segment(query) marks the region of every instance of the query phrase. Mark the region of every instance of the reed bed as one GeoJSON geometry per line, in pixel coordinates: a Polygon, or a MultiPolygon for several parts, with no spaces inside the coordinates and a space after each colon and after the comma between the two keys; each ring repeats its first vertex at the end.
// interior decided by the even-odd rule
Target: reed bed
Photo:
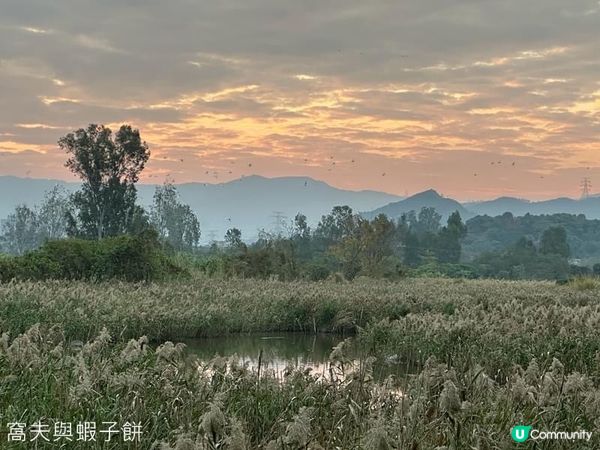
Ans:
{"type": "MultiPolygon", "coordinates": [[[[120,342],[103,329],[96,338],[74,347],[57,326],[45,331],[35,325],[25,333],[12,339],[4,333],[0,345],[0,418],[4,423],[17,419],[23,423],[92,420],[97,422],[140,423],[142,432],[138,442],[102,441],[87,442],[65,441],[60,448],[229,449],[360,449],[373,450],[396,449],[498,449],[511,447],[510,429],[514,424],[533,423],[545,429],[586,429],[597,433],[591,440],[576,443],[579,449],[598,448],[598,425],[600,414],[600,390],[592,377],[575,372],[567,374],[562,363],[555,359],[548,368],[543,368],[533,359],[526,368],[516,366],[507,381],[500,384],[477,365],[463,373],[429,357],[420,373],[410,378],[401,392],[390,379],[376,384],[372,376],[372,358],[363,359],[360,369],[345,373],[344,365],[349,362],[344,343],[332,351],[329,369],[338,376],[322,376],[291,368],[281,376],[249,369],[221,358],[202,364],[189,364],[183,357],[184,346],[167,342],[154,349],[147,345],[147,337],[120,342]]],[[[571,442],[549,441],[538,448],[573,448],[571,442]]],[[[3,442],[2,448],[31,448],[27,444],[3,442]]],[[[51,443],[40,442],[38,448],[51,448],[51,443]]]]}
{"type": "MultiPolygon", "coordinates": [[[[0,427],[15,418],[28,423],[44,418],[49,421],[133,421],[142,424],[144,432],[141,443],[92,443],[87,448],[226,449],[474,449],[511,449],[510,428],[517,424],[531,424],[545,430],[593,431],[592,441],[547,441],[536,443],[537,448],[600,448],[600,289],[540,282],[463,281],[439,279],[408,280],[396,283],[363,279],[350,283],[290,283],[250,280],[213,280],[199,278],[183,282],[158,284],[29,282],[0,284],[0,427]],[[328,371],[318,374],[290,368],[284,374],[262,373],[219,357],[209,363],[190,363],[181,345],[164,342],[193,337],[252,331],[340,332],[354,336],[332,351],[328,371]],[[405,364],[404,376],[375,381],[372,372],[374,361],[405,364]],[[348,370],[358,355],[359,370],[348,370]]],[[[77,448],[77,442],[65,442],[63,448],[77,448]]],[[[11,443],[7,448],[30,448],[11,443]]]]}

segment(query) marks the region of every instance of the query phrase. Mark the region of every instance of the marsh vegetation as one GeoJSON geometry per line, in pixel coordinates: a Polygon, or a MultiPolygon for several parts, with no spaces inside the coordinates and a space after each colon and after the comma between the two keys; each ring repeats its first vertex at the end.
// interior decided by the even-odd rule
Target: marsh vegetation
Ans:
{"type": "MultiPolygon", "coordinates": [[[[600,413],[600,310],[598,286],[541,282],[469,281],[421,279],[392,282],[358,279],[353,282],[287,282],[248,280],[219,281],[200,277],[171,283],[14,282],[0,285],[0,325],[3,333],[0,349],[0,409],[4,423],[14,416],[30,423],[43,417],[53,420],[132,420],[142,422],[144,433],[138,448],[263,448],[274,449],[339,448],[348,449],[505,448],[511,444],[510,427],[523,422],[551,430],[597,430],[600,413]],[[291,331],[308,334],[337,333],[343,340],[330,351],[324,372],[296,366],[274,371],[241,363],[236,358],[213,355],[191,361],[181,339],[255,331],[291,331]],[[404,370],[393,377],[373,377],[373,365],[387,361],[400,365],[404,370]]],[[[571,444],[554,441],[541,448],[568,448],[571,444]]],[[[580,442],[577,448],[596,448],[598,441],[580,442]]],[[[96,447],[111,448],[100,441],[96,447]]]]}

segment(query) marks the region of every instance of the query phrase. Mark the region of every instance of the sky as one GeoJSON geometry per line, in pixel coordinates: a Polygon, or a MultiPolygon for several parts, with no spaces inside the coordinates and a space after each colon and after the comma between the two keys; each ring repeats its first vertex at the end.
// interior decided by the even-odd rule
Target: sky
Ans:
{"type": "Polygon", "coordinates": [[[430,188],[460,200],[486,199],[505,195],[535,199],[579,195],[581,179],[590,177],[593,192],[600,191],[600,3],[596,0],[227,0],[52,0],[0,0],[0,174],[74,180],[63,164],[67,157],[55,144],[62,135],[91,123],[103,123],[115,130],[124,122],[138,128],[153,153],[140,181],[159,184],[168,176],[178,182],[223,182],[254,174],[266,176],[310,176],[341,188],[379,190],[404,196],[430,188]]]}

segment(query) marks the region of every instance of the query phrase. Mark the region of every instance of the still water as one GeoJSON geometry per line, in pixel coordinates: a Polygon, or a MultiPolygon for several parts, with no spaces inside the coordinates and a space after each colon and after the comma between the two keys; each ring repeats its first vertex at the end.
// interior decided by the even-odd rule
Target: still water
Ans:
{"type": "MultiPolygon", "coordinates": [[[[256,369],[261,354],[261,370],[271,370],[278,374],[282,373],[286,368],[291,367],[302,369],[311,368],[314,375],[327,375],[329,368],[329,356],[333,348],[343,340],[342,336],[331,334],[322,334],[310,335],[299,333],[263,333],[259,334],[237,334],[219,337],[190,339],[184,341],[188,355],[207,362],[216,356],[231,357],[235,355],[240,363],[247,364],[249,369],[256,369]]],[[[381,379],[389,375],[394,375],[398,376],[405,373],[398,365],[383,361],[377,361],[374,367],[374,378],[381,379]]]]}

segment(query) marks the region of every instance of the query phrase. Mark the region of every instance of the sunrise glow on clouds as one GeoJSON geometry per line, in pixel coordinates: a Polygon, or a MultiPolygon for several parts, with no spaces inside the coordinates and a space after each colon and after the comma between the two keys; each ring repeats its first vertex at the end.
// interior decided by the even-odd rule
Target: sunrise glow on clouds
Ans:
{"type": "Polygon", "coordinates": [[[588,175],[600,187],[600,6],[596,1],[563,1],[551,0],[487,2],[429,0],[405,2],[342,0],[298,2],[259,0],[211,2],[110,1],[100,2],[62,0],[51,5],[44,1],[4,1],[0,22],[0,174],[71,179],[55,141],[65,133],[94,121],[115,127],[130,122],[150,145],[153,157],[141,181],[157,183],[169,174],[177,181],[221,182],[252,174],[268,176],[307,175],[343,188],[380,190],[403,195],[432,187],[463,200],[507,195],[534,198],[577,196],[580,178],[588,175]]]}

